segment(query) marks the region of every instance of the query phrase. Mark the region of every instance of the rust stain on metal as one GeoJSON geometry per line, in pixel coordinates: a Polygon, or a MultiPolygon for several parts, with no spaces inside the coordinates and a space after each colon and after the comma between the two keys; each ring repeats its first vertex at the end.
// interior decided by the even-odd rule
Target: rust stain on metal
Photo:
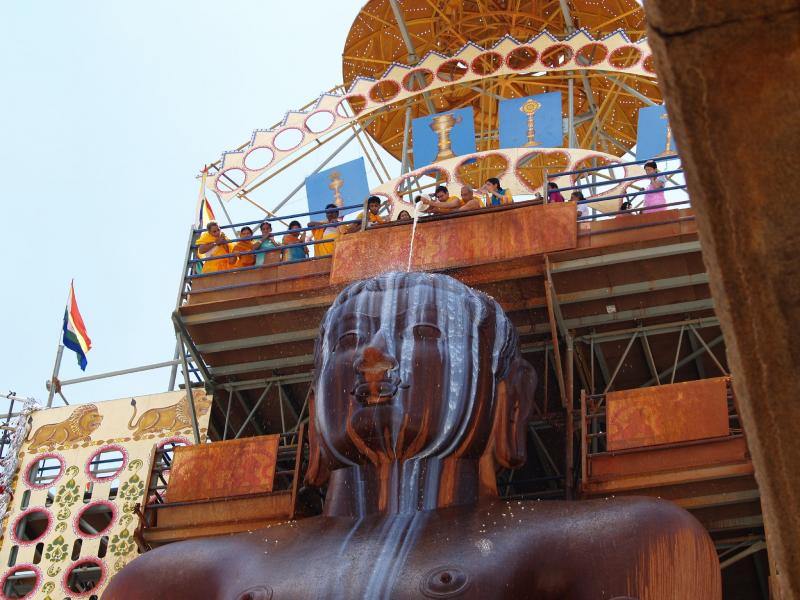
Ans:
{"type": "Polygon", "coordinates": [[[727,436],[729,432],[726,378],[718,378],[660,386],[607,393],[608,437],[608,450],[612,451],[727,436]]]}
{"type": "Polygon", "coordinates": [[[245,495],[272,491],[275,472],[279,435],[272,435],[176,448],[168,486],[168,495],[170,502],[178,502],[245,495]]]}
{"type": "MultiPolygon", "coordinates": [[[[576,209],[573,202],[557,204],[526,206],[508,210],[490,211],[477,211],[473,215],[418,222],[411,266],[413,271],[431,271],[493,263],[573,248],[577,247],[576,209]]],[[[332,284],[344,283],[390,271],[406,271],[412,228],[408,226],[377,227],[368,231],[344,235],[337,240],[330,280],[332,284]]]]}

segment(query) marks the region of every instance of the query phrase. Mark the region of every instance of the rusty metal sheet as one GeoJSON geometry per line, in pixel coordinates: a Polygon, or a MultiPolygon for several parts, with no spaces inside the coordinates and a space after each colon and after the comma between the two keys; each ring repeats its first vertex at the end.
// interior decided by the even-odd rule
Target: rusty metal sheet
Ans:
{"type": "Polygon", "coordinates": [[[608,429],[607,446],[609,451],[683,442],[729,435],[727,400],[727,386],[725,378],[716,378],[675,384],[611,392],[606,396],[608,429]]]}
{"type": "MultiPolygon", "coordinates": [[[[430,271],[492,263],[574,248],[577,244],[576,209],[574,203],[545,204],[495,211],[477,211],[470,215],[418,223],[414,244],[411,268],[417,271],[430,271]]],[[[377,227],[368,231],[344,235],[337,240],[330,280],[332,284],[344,283],[394,270],[405,271],[408,264],[412,228],[410,224],[390,227],[377,227]]]]}
{"type": "MultiPolygon", "coordinates": [[[[750,463],[746,442],[743,436],[731,436],[723,438],[717,438],[686,444],[657,446],[633,452],[605,453],[589,457],[590,469],[590,478],[596,480],[607,480],[620,479],[645,474],[657,478],[663,473],[691,472],[700,469],[723,466],[736,466],[750,463]]],[[[688,475],[692,479],[696,478],[692,475],[688,475]]]]}
{"type": "Polygon", "coordinates": [[[279,439],[279,435],[272,435],[176,448],[168,485],[168,497],[170,502],[178,502],[245,495],[272,491],[279,439]]]}

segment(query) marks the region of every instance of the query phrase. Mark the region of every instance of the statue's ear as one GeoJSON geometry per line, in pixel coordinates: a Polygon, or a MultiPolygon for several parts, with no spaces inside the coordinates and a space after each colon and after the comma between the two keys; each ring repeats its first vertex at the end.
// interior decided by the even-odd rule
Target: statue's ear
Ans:
{"type": "Polygon", "coordinates": [[[316,425],[315,396],[313,386],[308,398],[309,408],[309,462],[305,477],[305,482],[309,485],[316,487],[323,487],[327,482],[330,476],[330,462],[319,434],[316,425]]]}
{"type": "Polygon", "coordinates": [[[514,359],[505,378],[498,382],[496,390],[496,400],[493,432],[494,446],[494,455],[496,462],[506,468],[517,468],[526,462],[527,431],[537,380],[536,372],[529,363],[517,355],[514,359]]]}

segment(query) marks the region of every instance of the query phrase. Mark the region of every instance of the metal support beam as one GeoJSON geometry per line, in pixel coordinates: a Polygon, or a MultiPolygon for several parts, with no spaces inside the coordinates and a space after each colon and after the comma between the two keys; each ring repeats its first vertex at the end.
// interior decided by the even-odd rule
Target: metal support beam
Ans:
{"type": "Polygon", "coordinates": [[[642,332],[641,335],[641,339],[647,362],[649,368],[653,377],[655,377],[658,385],[661,385],[657,370],[652,353],[646,333],[642,332]]]}
{"type": "Polygon", "coordinates": [[[533,426],[529,426],[529,431],[535,443],[538,453],[545,458],[545,461],[551,470],[553,475],[559,478],[561,474],[556,465],[553,459],[549,453],[546,446],[533,426]]]}
{"type": "Polygon", "coordinates": [[[187,326],[212,323],[230,320],[262,316],[297,310],[310,309],[330,306],[337,297],[333,293],[309,298],[279,302],[268,304],[236,308],[192,315],[181,316],[181,321],[187,326]]]}
{"type": "MultiPolygon", "coordinates": [[[[182,345],[181,350],[182,366],[185,385],[185,392],[187,396],[187,402],[190,410],[191,422],[195,445],[201,443],[196,410],[194,402],[193,392],[189,375],[188,364],[186,358],[186,353],[182,345]]],[[[178,339],[181,339],[180,333],[177,334],[178,339]]]]}
{"type": "Polygon", "coordinates": [[[571,73],[568,82],[568,116],[567,125],[568,147],[573,148],[577,148],[577,141],[575,133],[574,97],[574,81],[573,76],[571,73]]]}
{"type": "MultiPolygon", "coordinates": [[[[311,174],[314,174],[319,172],[349,144],[357,137],[358,131],[353,127],[353,133],[339,146],[321,163],[319,164],[311,174]]],[[[295,196],[298,192],[304,188],[305,184],[305,180],[302,180],[300,184],[296,187],[282,200],[272,209],[273,214],[277,212],[295,196]]]]}
{"type": "Polygon", "coordinates": [[[217,367],[212,367],[212,376],[227,376],[260,371],[292,367],[305,366],[312,365],[314,357],[310,354],[274,359],[229,365],[217,367]]]}
{"type": "Polygon", "coordinates": [[[670,379],[670,384],[674,383],[675,378],[677,370],[680,353],[683,335],[686,326],[682,325],[680,330],[677,344],[675,357],[673,365],[672,372],[670,379]]]}
{"type": "Polygon", "coordinates": [[[595,344],[594,350],[597,363],[603,378],[603,382],[604,386],[607,385],[610,380],[610,372],[607,365],[602,348],[599,344],[595,344]]]}
{"type": "Polygon", "coordinates": [[[692,325],[689,325],[689,331],[695,335],[698,341],[700,341],[706,351],[712,359],[721,372],[725,376],[729,375],[728,371],[724,368],[711,349],[704,339],[699,334],[692,325]]]}
{"type": "MultiPolygon", "coordinates": [[[[213,377],[204,363],[200,354],[194,344],[188,331],[177,310],[173,312],[172,319],[176,332],[188,350],[196,366],[201,372],[204,379],[207,385],[213,386],[213,377]]],[[[185,355],[185,351],[181,348],[182,355],[185,355]]]]}
{"type": "Polygon", "coordinates": [[[696,328],[719,327],[719,322],[717,317],[703,317],[705,318],[690,319],[682,321],[663,323],[604,332],[593,332],[593,333],[576,337],[576,341],[582,341],[593,340],[597,342],[607,342],[623,340],[627,340],[630,335],[637,331],[641,331],[646,332],[650,335],[657,335],[677,332],[684,328],[689,324],[694,324],[696,328]]]}
{"type": "Polygon", "coordinates": [[[703,273],[695,274],[624,284],[574,292],[558,293],[558,302],[562,305],[595,300],[603,300],[614,297],[618,297],[646,292],[659,291],[704,284],[708,284],[708,273],[703,273]]]}
{"type": "Polygon", "coordinates": [[[310,382],[312,378],[311,370],[306,372],[280,375],[275,375],[271,377],[228,382],[217,385],[221,389],[230,389],[242,391],[261,388],[271,382],[280,382],[285,385],[310,382]]]}
{"type": "Polygon", "coordinates": [[[260,405],[266,396],[272,386],[270,382],[264,390],[258,400],[255,404],[238,431],[233,439],[238,439],[242,433],[260,405]]]}
{"type": "MultiPolygon", "coordinates": [[[[704,310],[710,310],[714,308],[713,302],[710,298],[703,300],[697,300],[672,304],[640,308],[608,314],[601,314],[565,319],[563,323],[566,329],[571,330],[602,325],[615,322],[636,321],[644,319],[675,314],[688,313],[704,310]]],[[[545,334],[548,330],[548,324],[543,323],[532,326],[518,326],[518,332],[523,335],[545,334]]]]}
{"type": "Polygon", "coordinates": [[[554,360],[555,369],[560,392],[562,406],[566,406],[566,394],[564,378],[561,363],[560,350],[558,340],[558,334],[556,326],[554,307],[552,297],[553,293],[549,281],[545,280],[545,287],[548,310],[548,319],[549,329],[553,346],[554,360]]]}
{"type": "Polygon", "coordinates": [[[205,354],[219,352],[274,345],[282,345],[290,342],[307,341],[314,340],[319,334],[319,328],[292,331],[276,334],[236,339],[218,342],[212,342],[204,344],[198,344],[197,349],[205,354]]]}
{"type": "MultiPolygon", "coordinates": [[[[408,64],[414,66],[418,61],[418,57],[404,18],[402,11],[397,0],[389,0],[393,13],[404,43],[408,52],[408,64]]],[[[436,112],[435,108],[428,92],[423,92],[423,98],[431,115],[436,112]]]]}
{"type": "Polygon", "coordinates": [[[565,450],[566,454],[565,485],[566,499],[570,501],[573,497],[574,479],[574,399],[573,395],[574,385],[574,344],[572,336],[568,334],[566,336],[566,408],[566,446],[565,450]]]}
{"type": "MultiPolygon", "coordinates": [[[[246,403],[239,390],[237,389],[233,389],[234,394],[236,397],[238,403],[244,414],[248,413],[250,409],[248,408],[246,403]]],[[[264,435],[264,431],[262,427],[255,421],[253,421],[252,424],[258,435],[264,435]]],[[[270,381],[267,385],[267,387],[272,384],[270,381]]],[[[263,384],[258,386],[258,387],[262,387],[263,384]]]]}
{"type": "Polygon", "coordinates": [[[181,364],[180,358],[173,360],[136,367],[109,372],[67,380],[61,381],[59,385],[64,386],[113,377],[156,369],[176,366],[181,364]]]}
{"type": "Polygon", "coordinates": [[[634,342],[638,336],[640,332],[635,332],[631,338],[625,350],[620,358],[610,379],[604,389],[604,393],[608,393],[613,384],[615,379],[621,368],[634,342]]]}
{"type": "MultiPolygon", "coordinates": [[[[698,353],[695,359],[695,365],[700,379],[706,379],[706,371],[703,362],[702,357],[702,353],[698,353]]],[[[687,336],[692,352],[696,352],[701,347],[697,340],[695,336],[691,335],[687,336]]]]}
{"type": "Polygon", "coordinates": [[[401,175],[405,174],[411,170],[411,163],[409,155],[409,150],[411,133],[412,117],[412,107],[410,101],[407,104],[405,111],[404,126],[404,134],[402,146],[401,165],[401,175]]]}
{"type": "Polygon", "coordinates": [[[763,540],[755,543],[733,556],[720,563],[720,569],[722,570],[751,555],[767,549],[766,543],[763,540]]]}
{"type": "Polygon", "coordinates": [[[229,395],[225,417],[223,432],[222,439],[223,441],[227,439],[227,433],[229,426],[229,420],[232,401],[234,391],[229,389],[229,395]]]}
{"type": "MultiPolygon", "coordinates": [[[[696,354],[694,352],[680,361],[675,365],[659,373],[659,377],[663,378],[671,374],[671,373],[694,359],[698,354],[707,351],[704,349],[699,349],[696,354]]],[[[708,347],[712,348],[723,341],[723,336],[721,335],[708,343],[708,347]]],[[[649,381],[638,387],[647,387],[652,385],[657,380],[652,377],[649,381]]]]}
{"type": "Polygon", "coordinates": [[[692,241],[673,244],[595,256],[559,262],[552,262],[550,267],[551,273],[559,273],[590,268],[599,267],[639,260],[644,260],[675,255],[701,252],[700,241],[692,241]]]}
{"type": "Polygon", "coordinates": [[[634,88],[621,81],[618,77],[607,75],[606,74],[606,78],[611,81],[616,85],[632,95],[643,102],[649,106],[658,106],[659,104],[646,96],[634,88]]]}

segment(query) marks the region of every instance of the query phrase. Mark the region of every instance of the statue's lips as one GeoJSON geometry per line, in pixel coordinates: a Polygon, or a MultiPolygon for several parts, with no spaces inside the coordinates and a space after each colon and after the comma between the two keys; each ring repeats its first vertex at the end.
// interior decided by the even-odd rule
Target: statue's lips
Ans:
{"type": "Polygon", "coordinates": [[[381,380],[376,382],[361,382],[356,384],[352,392],[356,399],[365,406],[386,404],[395,396],[399,388],[399,381],[393,380],[381,380]]]}

